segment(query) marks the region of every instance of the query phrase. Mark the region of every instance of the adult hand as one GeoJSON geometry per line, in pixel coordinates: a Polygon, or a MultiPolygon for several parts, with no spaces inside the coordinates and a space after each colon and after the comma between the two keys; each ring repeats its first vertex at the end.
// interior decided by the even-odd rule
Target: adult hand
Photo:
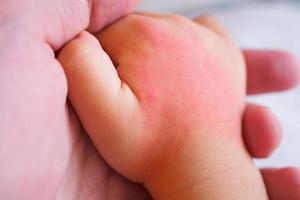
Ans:
{"type": "MultiPolygon", "coordinates": [[[[244,53],[246,60],[248,72],[248,94],[262,94],[268,92],[282,91],[294,86],[299,82],[299,64],[294,57],[284,52],[274,51],[256,51],[246,50],[244,53]]],[[[249,153],[254,157],[259,158],[266,158],[270,156],[278,146],[281,140],[281,128],[279,123],[276,118],[268,108],[253,104],[249,104],[246,108],[243,121],[243,128],[244,140],[248,148],[249,153]]],[[[266,168],[261,170],[268,193],[271,200],[280,200],[285,199],[292,200],[296,200],[300,199],[300,170],[293,167],[289,167],[285,168],[266,168]]]]}
{"type": "Polygon", "coordinates": [[[86,136],[67,102],[67,86],[64,72],[55,57],[55,51],[81,31],[87,28],[91,31],[97,31],[128,12],[132,10],[137,0],[78,0],[74,1],[56,0],[22,0],[1,1],[0,11],[0,120],[0,199],[74,199],[78,198],[99,199],[130,199],[134,197],[138,199],[140,186],[128,182],[110,169],[95,150],[92,144],[86,136]],[[133,197],[128,196],[134,192],[133,197]]]}
{"type": "MultiPolygon", "coordinates": [[[[0,171],[0,199],[73,199],[77,198],[98,199],[145,199],[150,198],[141,186],[129,182],[111,170],[96,151],[77,121],[76,116],[66,102],[67,88],[65,77],[61,67],[55,58],[55,51],[81,31],[87,28],[94,33],[132,9],[136,2],[135,0],[120,0],[116,1],[102,0],[79,0],[75,2],[56,0],[44,0],[40,1],[28,0],[20,1],[12,0],[3,2],[0,6],[0,42],[1,46],[0,57],[0,159],[1,166],[0,171]]],[[[275,76],[271,75],[270,82],[275,81],[278,85],[274,84],[269,90],[276,90],[290,85],[286,79],[279,74],[275,76]]],[[[266,58],[263,51],[248,60],[256,60],[261,57],[261,63],[267,60],[287,60],[286,56],[266,58]]],[[[250,114],[244,123],[251,124],[255,115],[264,116],[268,119],[272,119],[269,114],[250,114]]],[[[294,75],[296,65],[287,65],[284,72],[294,75]]],[[[270,180],[282,171],[272,171],[266,180],[270,180]]],[[[261,126],[272,127],[273,119],[270,124],[260,121],[261,126]]],[[[270,63],[264,66],[271,70],[277,68],[270,63]]],[[[246,128],[245,133],[251,136],[251,128],[246,128]]],[[[253,74],[260,75],[262,70],[254,70],[253,74]]],[[[255,89],[265,88],[263,83],[255,89]]],[[[274,185],[274,181],[267,181],[268,185],[274,185]]],[[[265,113],[263,109],[257,113],[265,113]]],[[[264,64],[258,64],[258,68],[264,64]]],[[[287,177],[287,182],[291,181],[287,177]]]]}

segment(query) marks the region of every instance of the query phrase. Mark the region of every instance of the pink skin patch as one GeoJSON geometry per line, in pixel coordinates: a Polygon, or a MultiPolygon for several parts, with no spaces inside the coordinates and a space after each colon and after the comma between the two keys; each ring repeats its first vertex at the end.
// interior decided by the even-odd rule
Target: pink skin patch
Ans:
{"type": "Polygon", "coordinates": [[[199,129],[201,134],[203,128],[214,126],[233,126],[234,131],[227,133],[230,139],[240,141],[240,119],[244,104],[244,95],[245,91],[238,87],[237,79],[231,73],[227,65],[222,63],[218,58],[212,57],[210,52],[194,29],[187,26],[181,31],[169,31],[175,28],[169,25],[167,27],[165,21],[160,21],[154,24],[144,18],[134,18],[132,23],[132,16],[126,19],[130,22],[126,22],[132,26],[123,27],[122,34],[115,38],[127,38],[127,40],[115,40],[116,46],[110,43],[106,44],[105,40],[101,43],[107,51],[111,54],[114,62],[118,64],[117,70],[119,75],[123,81],[129,85],[138,99],[144,112],[145,120],[145,129],[150,131],[150,139],[145,141],[150,147],[149,140],[170,143],[170,137],[177,148],[182,145],[193,131],[199,129]],[[165,130],[163,135],[153,135],[152,132],[160,132],[165,130]],[[111,50],[116,48],[116,51],[111,50]]]}

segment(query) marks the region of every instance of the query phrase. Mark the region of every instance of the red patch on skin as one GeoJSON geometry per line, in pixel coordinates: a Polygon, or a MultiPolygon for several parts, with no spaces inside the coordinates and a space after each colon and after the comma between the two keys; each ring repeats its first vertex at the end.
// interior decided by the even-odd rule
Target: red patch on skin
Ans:
{"type": "Polygon", "coordinates": [[[117,71],[122,80],[129,85],[139,101],[144,118],[137,122],[132,122],[141,124],[143,131],[136,133],[138,138],[137,148],[142,155],[142,162],[146,162],[145,166],[150,166],[160,162],[164,159],[173,157],[175,152],[182,148],[190,138],[199,138],[197,134],[204,136],[211,134],[227,135],[226,138],[240,138],[240,117],[244,105],[242,87],[236,87],[240,79],[236,78],[231,65],[237,64],[230,61],[232,54],[221,51],[229,47],[221,43],[224,41],[212,37],[206,32],[201,37],[202,29],[197,29],[189,24],[182,25],[180,20],[171,23],[164,19],[160,19],[132,15],[112,26],[110,30],[103,33],[104,38],[102,43],[109,54],[113,54],[112,59],[118,66],[117,71]],[[220,43],[222,49],[214,54],[215,45],[220,43]],[[208,40],[203,42],[202,37],[208,40]],[[213,47],[209,46],[211,41],[213,47]],[[117,38],[115,41],[110,38],[117,38]]]}

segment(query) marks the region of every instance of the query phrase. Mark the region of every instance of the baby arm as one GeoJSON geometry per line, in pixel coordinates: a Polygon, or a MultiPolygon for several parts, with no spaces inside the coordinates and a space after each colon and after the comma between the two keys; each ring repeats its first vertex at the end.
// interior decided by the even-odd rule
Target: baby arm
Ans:
{"type": "Polygon", "coordinates": [[[244,107],[245,85],[245,68],[242,56],[237,48],[215,23],[211,30],[204,25],[198,25],[182,17],[139,14],[134,14],[124,18],[97,35],[98,39],[107,53],[107,55],[93,36],[85,31],[72,41],[61,51],[59,59],[64,67],[69,86],[69,98],[84,126],[100,153],[111,166],[128,179],[144,184],[154,199],[267,199],[263,182],[258,171],[253,164],[244,147],[241,136],[241,117],[244,107]]]}

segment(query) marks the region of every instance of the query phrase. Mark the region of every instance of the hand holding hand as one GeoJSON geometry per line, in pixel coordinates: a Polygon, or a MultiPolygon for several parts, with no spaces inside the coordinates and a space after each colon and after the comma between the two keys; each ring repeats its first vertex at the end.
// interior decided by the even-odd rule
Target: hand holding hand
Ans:
{"type": "Polygon", "coordinates": [[[240,131],[242,114],[244,110],[245,82],[245,67],[241,53],[226,35],[215,30],[209,29],[203,24],[198,25],[188,19],[178,16],[164,16],[144,14],[128,16],[101,32],[98,37],[101,43],[112,59],[106,55],[95,38],[86,32],[80,35],[66,46],[61,52],[59,58],[65,70],[68,79],[70,99],[83,124],[99,151],[113,168],[129,179],[144,184],[155,199],[169,199],[220,198],[226,194],[230,199],[250,198],[265,199],[264,186],[257,172],[245,150],[240,131]],[[235,191],[243,191],[242,196],[235,191]],[[246,185],[240,185],[241,180],[246,185]],[[248,187],[254,188],[255,193],[248,187]]]}

